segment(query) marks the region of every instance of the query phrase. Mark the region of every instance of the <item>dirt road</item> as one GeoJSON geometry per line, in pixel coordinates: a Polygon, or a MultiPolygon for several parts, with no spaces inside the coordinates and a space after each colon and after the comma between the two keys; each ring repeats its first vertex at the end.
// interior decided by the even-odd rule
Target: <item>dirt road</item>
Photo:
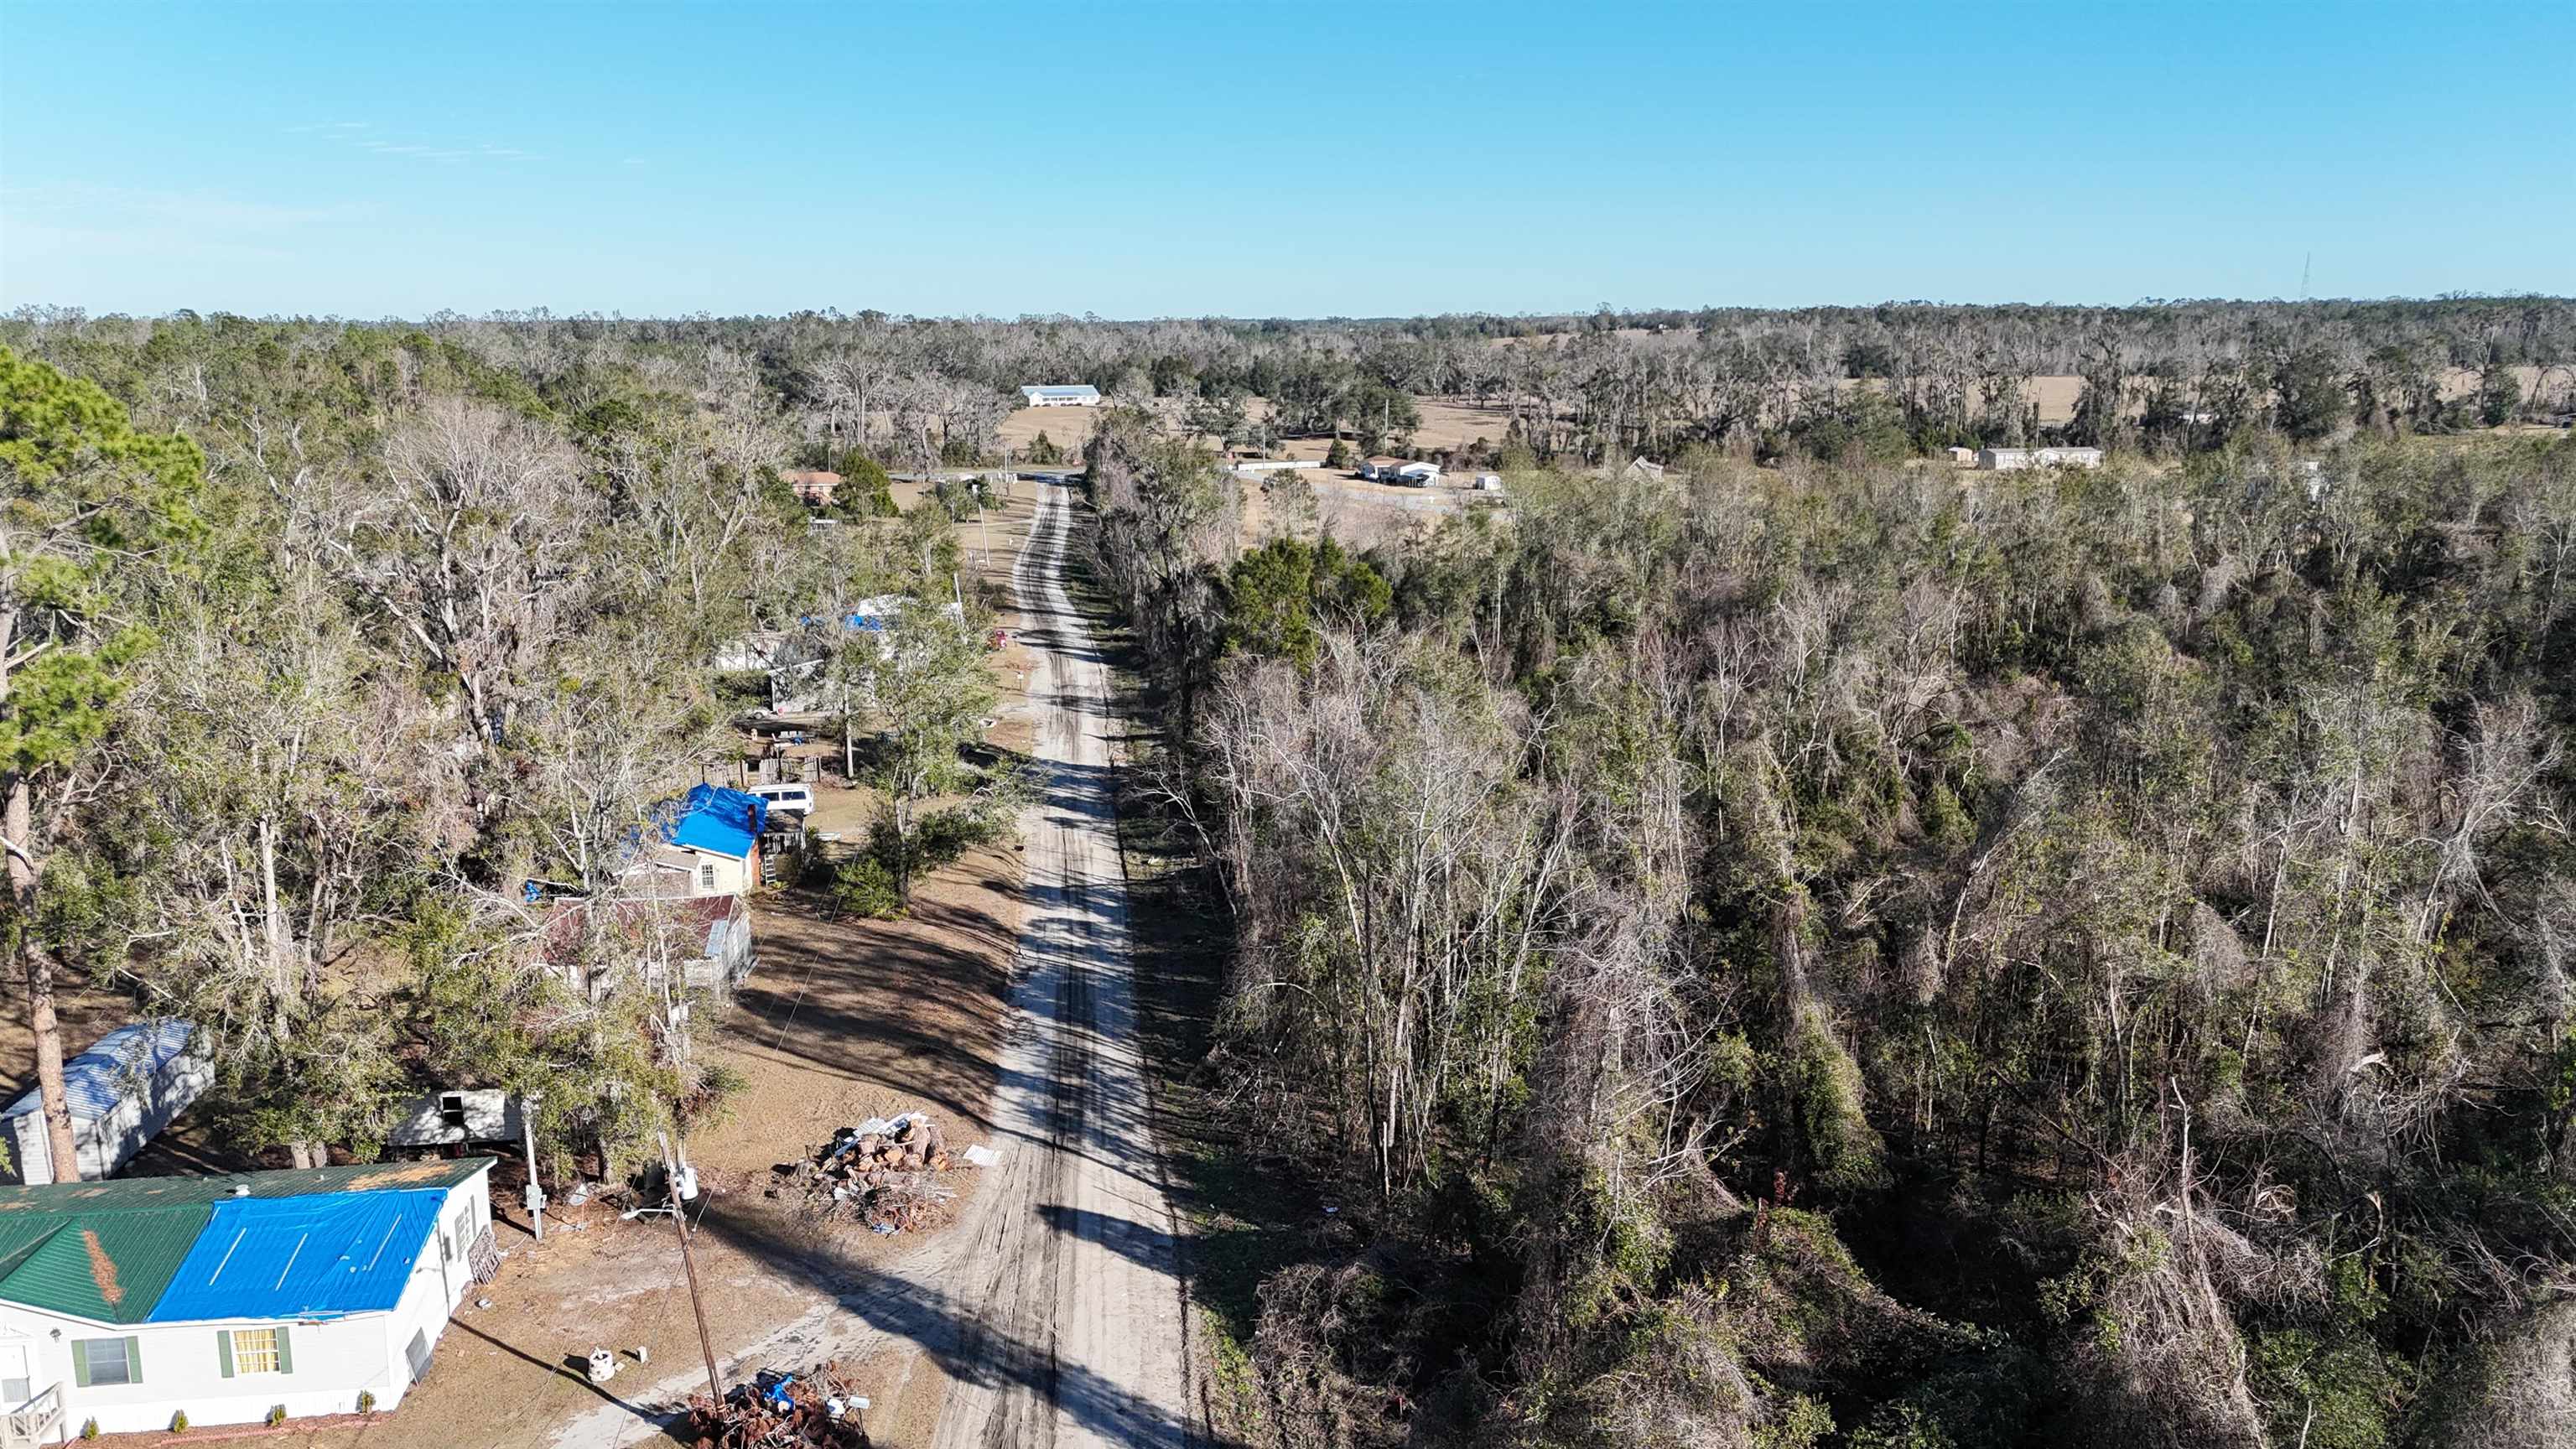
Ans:
{"type": "MultiPolygon", "coordinates": [[[[872,1265],[851,1263],[814,1244],[767,1243],[775,1256],[800,1255],[831,1296],[726,1358],[729,1377],[759,1365],[794,1367],[829,1357],[869,1365],[870,1428],[879,1443],[1010,1449],[1026,1446],[1185,1446],[1194,1440],[1181,1282],[1175,1267],[1174,1219],[1160,1185],[1137,1029],[1123,877],[1115,836],[1105,664],[1062,583],[1072,509],[1065,488],[1041,483],[1040,513],[1013,573],[1025,640],[1035,658],[1027,692],[1035,717],[1040,797],[1023,824],[1027,864],[1019,972],[1012,989],[1013,1026],[991,1115],[1000,1152],[957,1223],[909,1255],[872,1265]]],[[[575,1420],[554,1438],[557,1449],[608,1449],[646,1437],[704,1377],[676,1373],[648,1391],[575,1420]]]]}

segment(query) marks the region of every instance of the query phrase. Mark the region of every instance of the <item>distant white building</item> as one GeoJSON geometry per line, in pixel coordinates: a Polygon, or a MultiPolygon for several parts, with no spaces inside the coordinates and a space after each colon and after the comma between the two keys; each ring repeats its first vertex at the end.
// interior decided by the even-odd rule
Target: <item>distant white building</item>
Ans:
{"type": "Polygon", "coordinates": [[[2036,468],[2100,468],[2104,460],[2103,450],[2096,447],[2047,446],[2030,448],[1982,448],[1977,452],[1977,468],[1988,471],[2018,471],[2036,468]]]}
{"type": "MultiPolygon", "coordinates": [[[[64,1086],[78,1155],[77,1178],[94,1182],[114,1173],[197,1098],[213,1078],[210,1065],[189,1050],[194,1028],[186,1021],[166,1020],[120,1026],[64,1065],[64,1086]]],[[[53,1184],[65,1175],[56,1171],[38,1089],[31,1088],[0,1116],[0,1143],[7,1147],[7,1163],[0,1165],[0,1181],[30,1184],[53,1184]]]]}
{"type": "Polygon", "coordinates": [[[1019,388],[1024,407],[1096,407],[1102,404],[1102,396],[1095,387],[1088,385],[1032,385],[1019,388]]]}
{"type": "Polygon", "coordinates": [[[1442,475],[1442,470],[1435,464],[1417,461],[1399,463],[1390,471],[1381,474],[1383,481],[1413,486],[1426,487],[1436,486],[1442,475]]]}

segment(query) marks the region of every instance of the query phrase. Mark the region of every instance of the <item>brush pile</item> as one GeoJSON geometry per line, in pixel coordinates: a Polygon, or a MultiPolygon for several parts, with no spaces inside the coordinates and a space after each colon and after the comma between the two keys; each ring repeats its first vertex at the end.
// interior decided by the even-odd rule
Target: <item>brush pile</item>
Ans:
{"type": "Polygon", "coordinates": [[[877,1232],[915,1231],[933,1225],[941,1206],[954,1195],[937,1184],[937,1176],[954,1166],[941,1128],[924,1113],[914,1112],[891,1119],[875,1119],[837,1131],[830,1142],[797,1161],[776,1165],[767,1197],[795,1199],[814,1216],[859,1218],[877,1232]]]}
{"type": "Polygon", "coordinates": [[[698,1449],[869,1449],[871,1442],[862,1424],[863,1412],[836,1360],[800,1376],[765,1371],[756,1383],[735,1385],[719,1405],[703,1392],[690,1397],[686,1421],[677,1428],[677,1439],[698,1449]]]}

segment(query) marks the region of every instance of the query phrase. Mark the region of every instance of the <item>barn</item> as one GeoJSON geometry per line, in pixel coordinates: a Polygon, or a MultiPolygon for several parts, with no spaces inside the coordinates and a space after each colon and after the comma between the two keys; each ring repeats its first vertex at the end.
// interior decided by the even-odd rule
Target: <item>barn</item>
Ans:
{"type": "MultiPolygon", "coordinates": [[[[64,1065],[64,1084],[78,1150],[78,1178],[93,1181],[113,1174],[199,1096],[211,1080],[211,1068],[188,1050],[195,1028],[186,1021],[162,1020],[120,1026],[64,1065]]],[[[31,1087],[0,1118],[0,1143],[5,1143],[9,1161],[0,1167],[0,1182],[43,1184],[57,1181],[39,1090],[31,1087]]]]}

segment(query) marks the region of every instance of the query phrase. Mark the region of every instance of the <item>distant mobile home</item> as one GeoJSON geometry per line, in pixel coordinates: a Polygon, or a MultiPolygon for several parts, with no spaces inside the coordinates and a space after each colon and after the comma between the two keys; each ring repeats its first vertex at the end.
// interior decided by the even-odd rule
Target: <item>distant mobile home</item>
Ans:
{"type": "MultiPolygon", "coordinates": [[[[192,1103],[212,1080],[209,1066],[188,1050],[195,1030],[188,1021],[166,1020],[121,1026],[64,1065],[64,1084],[78,1150],[78,1178],[93,1181],[110,1176],[192,1103]]],[[[0,1181],[44,1185],[58,1180],[38,1090],[31,1087],[0,1118],[0,1141],[5,1141],[10,1161],[0,1171],[0,1181]]]]}
{"type": "Polygon", "coordinates": [[[2100,468],[2104,460],[2103,450],[2096,447],[2051,446],[2028,448],[1982,448],[1977,453],[1977,468],[1988,471],[2014,471],[2051,467],[2100,468]]]}
{"type": "Polygon", "coordinates": [[[1023,407],[1098,407],[1103,400],[1097,388],[1087,385],[1032,385],[1019,388],[1023,407]]]}

